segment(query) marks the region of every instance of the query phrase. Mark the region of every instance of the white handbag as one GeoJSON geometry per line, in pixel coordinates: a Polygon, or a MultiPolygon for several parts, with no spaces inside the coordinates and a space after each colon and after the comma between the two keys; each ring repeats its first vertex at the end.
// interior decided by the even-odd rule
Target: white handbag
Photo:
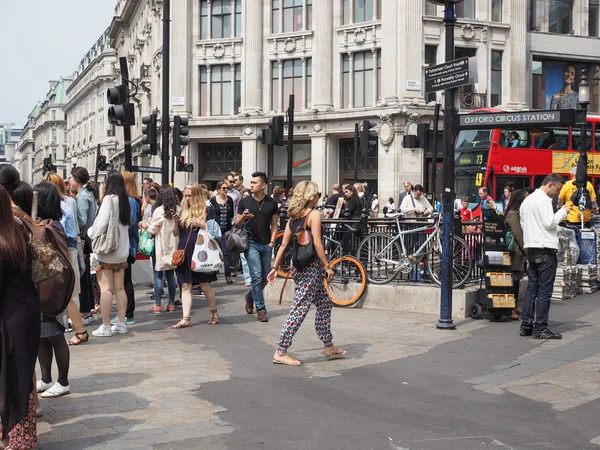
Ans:
{"type": "Polygon", "coordinates": [[[192,256],[191,269],[193,272],[200,273],[213,273],[218,272],[223,269],[223,256],[219,242],[211,237],[205,228],[198,231],[198,235],[192,256]]]}

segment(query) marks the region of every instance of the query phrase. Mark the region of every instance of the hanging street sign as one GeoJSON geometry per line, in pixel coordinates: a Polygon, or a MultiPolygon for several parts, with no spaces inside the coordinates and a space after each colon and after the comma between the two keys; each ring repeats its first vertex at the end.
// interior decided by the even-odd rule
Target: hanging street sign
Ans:
{"type": "Polygon", "coordinates": [[[144,166],[133,166],[132,168],[133,172],[157,173],[162,173],[162,168],[158,167],[144,166]]]}
{"type": "Polygon", "coordinates": [[[476,83],[477,81],[477,64],[476,57],[465,57],[426,68],[425,71],[425,92],[430,93],[443,90],[455,88],[476,83]]]}

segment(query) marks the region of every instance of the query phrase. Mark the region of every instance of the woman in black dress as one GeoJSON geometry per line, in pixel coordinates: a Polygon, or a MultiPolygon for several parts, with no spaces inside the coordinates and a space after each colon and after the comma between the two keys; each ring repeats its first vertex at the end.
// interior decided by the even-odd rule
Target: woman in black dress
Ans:
{"type": "Polygon", "coordinates": [[[32,257],[24,232],[13,218],[10,196],[0,182],[0,320],[3,325],[0,329],[0,440],[8,439],[9,445],[16,449],[36,449],[37,441],[35,395],[33,379],[35,364],[40,341],[40,310],[39,299],[32,280],[30,262],[32,257]]]}
{"type": "Polygon", "coordinates": [[[173,220],[179,224],[173,228],[173,234],[180,237],[178,249],[185,249],[184,263],[176,269],[178,281],[182,286],[182,303],[183,317],[181,321],[170,328],[176,329],[191,327],[192,286],[198,284],[205,295],[210,307],[211,317],[209,324],[218,324],[218,318],[215,295],[210,283],[217,280],[216,274],[196,273],[191,270],[191,260],[198,236],[198,229],[206,229],[207,220],[215,219],[215,214],[212,207],[207,207],[207,197],[199,184],[193,183],[185,186],[184,190],[183,211],[180,219],[177,214],[173,214],[173,220]]]}
{"type": "Polygon", "coordinates": [[[360,218],[363,208],[363,204],[360,198],[356,189],[353,185],[347,185],[344,190],[344,194],[347,202],[344,210],[342,216],[344,218],[348,218],[355,219],[360,218]]]}
{"type": "Polygon", "coordinates": [[[226,233],[231,231],[234,212],[234,203],[232,198],[227,195],[229,189],[224,181],[216,184],[216,195],[209,200],[215,210],[216,220],[220,227],[222,235],[221,242],[221,248],[223,253],[224,265],[224,271],[227,284],[233,284],[233,281],[231,277],[231,267],[230,256],[227,251],[226,244],[226,233]]]}

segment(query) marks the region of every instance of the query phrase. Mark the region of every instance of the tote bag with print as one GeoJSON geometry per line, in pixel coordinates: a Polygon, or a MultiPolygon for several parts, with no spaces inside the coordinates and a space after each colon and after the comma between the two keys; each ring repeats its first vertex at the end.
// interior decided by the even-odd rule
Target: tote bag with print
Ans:
{"type": "Polygon", "coordinates": [[[193,272],[202,273],[214,273],[223,269],[223,256],[219,242],[210,236],[210,235],[206,229],[198,231],[198,235],[192,256],[191,269],[193,272]]]}

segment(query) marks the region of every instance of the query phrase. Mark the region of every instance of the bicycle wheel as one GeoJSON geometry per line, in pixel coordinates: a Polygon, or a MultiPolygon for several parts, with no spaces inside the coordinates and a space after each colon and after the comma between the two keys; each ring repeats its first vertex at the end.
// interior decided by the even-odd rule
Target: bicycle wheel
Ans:
{"type": "Polygon", "coordinates": [[[351,306],[360,300],[366,288],[366,282],[365,269],[358,259],[352,256],[347,255],[340,258],[336,258],[330,263],[330,267],[333,269],[334,275],[332,280],[324,280],[325,287],[332,300],[333,304],[337,306],[344,307],[351,306]]]}
{"type": "Polygon", "coordinates": [[[400,269],[400,263],[402,256],[401,248],[398,242],[392,242],[393,237],[389,235],[381,233],[374,233],[369,235],[360,242],[357,252],[357,257],[364,267],[366,272],[366,276],[369,282],[380,285],[388,283],[395,278],[400,269]]]}
{"type": "MultiPolygon", "coordinates": [[[[473,265],[473,259],[472,254],[468,246],[464,240],[458,237],[454,236],[453,241],[452,255],[453,261],[453,270],[452,275],[453,283],[452,288],[458,288],[462,286],[469,280],[473,265]]],[[[432,279],[437,285],[441,285],[442,258],[441,248],[437,248],[437,243],[435,243],[433,248],[429,253],[427,257],[427,266],[432,279]]]]}
{"type": "MultiPolygon", "coordinates": [[[[291,264],[292,254],[292,246],[289,244],[284,253],[280,266],[278,270],[278,276],[282,277],[286,277],[288,274],[288,270],[291,264]]],[[[282,242],[284,234],[284,231],[279,231],[276,236],[274,247],[274,255],[276,256],[278,252],[282,242]]]]}

